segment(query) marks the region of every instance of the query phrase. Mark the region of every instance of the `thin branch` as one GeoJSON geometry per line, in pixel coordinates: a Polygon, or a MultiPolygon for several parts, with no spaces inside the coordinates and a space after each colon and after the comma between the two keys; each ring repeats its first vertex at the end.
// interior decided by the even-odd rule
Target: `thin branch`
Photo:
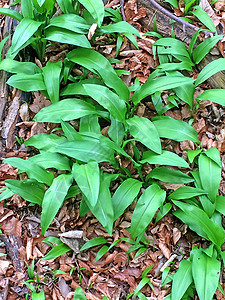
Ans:
{"type": "Polygon", "coordinates": [[[124,8],[124,0],[120,0],[120,5],[122,17],[123,20],[126,21],[126,18],[124,8]]]}

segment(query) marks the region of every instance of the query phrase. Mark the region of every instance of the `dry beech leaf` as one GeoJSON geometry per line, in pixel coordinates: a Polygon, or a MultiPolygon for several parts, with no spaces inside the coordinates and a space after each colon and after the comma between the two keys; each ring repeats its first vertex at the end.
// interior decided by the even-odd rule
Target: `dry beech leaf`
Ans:
{"type": "Polygon", "coordinates": [[[95,33],[95,32],[97,28],[97,24],[95,23],[93,23],[90,28],[88,34],[88,40],[92,40],[91,39],[95,33]]]}
{"type": "Polygon", "coordinates": [[[178,242],[182,235],[180,231],[179,232],[178,228],[174,227],[176,228],[173,228],[173,242],[175,246],[177,242],[178,242]]]}
{"type": "Polygon", "coordinates": [[[220,23],[220,21],[213,9],[207,0],[200,0],[199,6],[207,13],[212,20],[215,26],[218,26],[220,23]]]}
{"type": "Polygon", "coordinates": [[[160,242],[159,245],[159,247],[165,257],[168,259],[170,258],[171,252],[165,244],[160,242]]]}
{"type": "Polygon", "coordinates": [[[119,252],[114,258],[114,263],[118,268],[122,268],[126,266],[128,262],[128,260],[127,255],[123,252],[119,252]]]}

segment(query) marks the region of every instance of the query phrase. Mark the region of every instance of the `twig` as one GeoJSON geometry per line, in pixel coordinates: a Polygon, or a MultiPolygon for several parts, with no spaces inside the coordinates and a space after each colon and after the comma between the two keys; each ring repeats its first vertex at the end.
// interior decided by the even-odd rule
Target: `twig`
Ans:
{"type": "Polygon", "coordinates": [[[120,0],[120,5],[122,17],[123,21],[126,21],[126,18],[124,8],[124,0],[120,0]]]}

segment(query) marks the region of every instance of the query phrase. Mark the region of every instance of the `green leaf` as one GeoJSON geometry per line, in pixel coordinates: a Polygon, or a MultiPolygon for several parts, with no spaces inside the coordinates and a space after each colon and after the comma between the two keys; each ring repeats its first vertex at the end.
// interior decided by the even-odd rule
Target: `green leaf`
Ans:
{"type": "Polygon", "coordinates": [[[28,74],[18,73],[20,74],[13,75],[8,79],[7,84],[21,90],[26,92],[42,90],[46,90],[46,87],[43,78],[42,74],[40,73],[32,75],[28,74]]]}
{"type": "Polygon", "coordinates": [[[69,44],[82,47],[85,48],[91,48],[91,46],[88,40],[85,35],[76,33],[67,29],[57,27],[53,26],[49,26],[45,31],[45,38],[48,40],[56,42],[69,44]]]}
{"type": "Polygon", "coordinates": [[[42,235],[43,234],[44,234],[48,228],[58,211],[61,207],[64,201],[70,186],[72,185],[73,179],[71,174],[61,174],[53,180],[53,183],[45,193],[42,205],[41,224],[42,235]]]}
{"type": "Polygon", "coordinates": [[[162,154],[157,154],[152,151],[147,151],[143,153],[143,156],[141,161],[140,162],[140,163],[144,163],[148,162],[150,164],[154,164],[167,165],[181,167],[185,168],[189,168],[189,166],[188,164],[183,158],[172,152],[164,150],[162,150],[162,154]]]}
{"type": "Polygon", "coordinates": [[[126,106],[124,102],[119,97],[119,96],[106,87],[100,85],[90,84],[84,84],[83,86],[88,96],[92,97],[95,100],[106,109],[107,109],[114,118],[122,122],[125,121],[126,106]]]}
{"type": "Polygon", "coordinates": [[[119,146],[120,146],[122,142],[125,135],[125,131],[123,123],[112,117],[111,118],[111,124],[109,128],[108,133],[109,137],[119,146]]]}
{"type": "Polygon", "coordinates": [[[50,61],[49,60],[44,68],[42,68],[44,82],[50,99],[52,103],[58,102],[59,100],[60,79],[60,76],[62,68],[62,61],[59,61],[54,63],[50,61]]]}
{"type": "Polygon", "coordinates": [[[71,251],[71,248],[65,244],[61,243],[60,244],[56,246],[52,249],[42,258],[40,259],[43,260],[47,260],[54,259],[60,256],[69,251],[71,251]]]}
{"type": "Polygon", "coordinates": [[[96,78],[89,78],[87,79],[81,80],[78,82],[73,83],[69,84],[64,88],[60,94],[61,96],[70,95],[85,95],[87,94],[84,88],[84,84],[94,84],[103,85],[102,81],[100,79],[96,78]]]}
{"type": "Polygon", "coordinates": [[[220,196],[218,195],[216,199],[216,204],[215,202],[216,206],[216,210],[220,212],[221,214],[225,215],[225,198],[224,196],[220,196]]]}
{"type": "Polygon", "coordinates": [[[48,152],[56,152],[56,148],[59,144],[64,143],[66,142],[66,138],[62,136],[58,136],[55,134],[48,134],[42,133],[40,134],[31,136],[29,139],[24,142],[25,146],[32,146],[41,150],[48,152]]]}
{"type": "Polygon", "coordinates": [[[130,178],[124,181],[117,189],[114,194],[112,198],[112,202],[114,214],[114,221],[121,215],[122,215],[126,208],[134,201],[138,194],[142,185],[142,183],[136,179],[130,178]]]}
{"type": "MultiPolygon", "coordinates": [[[[14,192],[12,191],[7,187],[8,188],[6,188],[2,191],[1,192],[0,197],[0,201],[10,198],[12,195],[13,197],[14,192]]],[[[6,181],[5,179],[5,183],[6,185],[6,181]]]]}
{"type": "Polygon", "coordinates": [[[225,106],[225,100],[224,93],[224,89],[210,89],[206,90],[196,98],[201,101],[208,100],[221,105],[225,106]]]}
{"type": "Polygon", "coordinates": [[[192,163],[193,163],[194,160],[196,156],[198,156],[202,151],[202,149],[199,149],[193,150],[188,149],[186,150],[188,154],[188,158],[191,164],[192,163]]]}
{"type": "Polygon", "coordinates": [[[67,121],[77,119],[88,115],[97,114],[96,108],[91,104],[79,99],[74,98],[72,99],[65,99],[51,105],[42,109],[36,115],[34,119],[35,121],[40,122],[48,122],[59,123],[62,121],[60,120],[67,121]]]}
{"type": "MultiPolygon", "coordinates": [[[[199,172],[201,183],[203,188],[208,194],[208,196],[212,203],[215,203],[217,195],[218,190],[220,185],[221,178],[222,166],[218,166],[218,164],[216,163],[210,158],[203,153],[199,156],[198,165],[199,163],[199,172]]],[[[216,150],[219,161],[220,160],[220,156],[219,152],[215,147],[214,149],[216,150]]]]}
{"type": "Polygon", "coordinates": [[[104,5],[102,0],[78,0],[88,11],[93,18],[94,20],[97,24],[100,27],[103,21],[104,15],[104,5]]]}
{"type": "Polygon", "coordinates": [[[210,220],[208,216],[203,210],[199,208],[194,205],[189,204],[178,201],[173,201],[175,205],[179,207],[182,210],[178,210],[173,213],[173,214],[180,219],[186,224],[190,227],[190,229],[194,231],[199,235],[203,237],[212,242],[220,248],[224,242],[225,234],[223,228],[222,228],[211,220],[210,220]]]}
{"type": "Polygon", "coordinates": [[[225,70],[225,58],[220,58],[211,62],[203,68],[201,72],[199,74],[196,80],[195,81],[195,86],[197,86],[199,85],[218,72],[225,70]]]}
{"type": "Polygon", "coordinates": [[[0,62],[0,69],[2,69],[8,72],[13,73],[24,73],[30,75],[41,73],[41,69],[35,64],[30,62],[21,62],[11,59],[5,59],[0,62]]]}
{"type": "Polygon", "coordinates": [[[192,270],[193,277],[198,296],[200,300],[205,300],[212,299],[218,285],[220,274],[221,262],[219,261],[214,257],[210,257],[204,253],[203,253],[201,249],[197,249],[194,253],[193,257],[192,270]]]}
{"type": "Polygon", "coordinates": [[[195,64],[199,64],[202,59],[207,55],[213,46],[217,44],[217,42],[223,38],[223,35],[217,35],[210,38],[207,38],[206,40],[202,42],[194,49],[193,54],[193,60],[195,64]]]}
{"type": "Polygon", "coordinates": [[[0,13],[1,15],[5,15],[15,19],[19,21],[20,22],[23,18],[23,17],[20,13],[15,10],[7,8],[0,7],[0,13]]]}
{"type": "Polygon", "coordinates": [[[46,299],[45,296],[44,292],[42,289],[41,291],[37,293],[38,292],[32,292],[32,300],[45,300],[46,299]]]}
{"type": "Polygon", "coordinates": [[[62,128],[65,135],[68,141],[71,141],[82,140],[82,139],[81,135],[77,132],[73,126],[64,121],[61,121],[62,128]]]}
{"type": "Polygon", "coordinates": [[[38,22],[34,20],[27,18],[23,18],[19,24],[17,26],[14,34],[12,40],[11,49],[10,47],[11,53],[11,54],[16,53],[18,49],[26,43],[33,35],[38,29],[41,26],[42,22],[38,22]]]}
{"type": "Polygon", "coordinates": [[[135,105],[139,103],[141,100],[150,95],[156,93],[154,92],[162,91],[175,88],[180,86],[183,85],[192,84],[193,82],[194,81],[190,78],[183,76],[184,77],[178,76],[161,76],[163,77],[158,77],[154,79],[148,79],[134,94],[132,98],[132,100],[135,105]]]}
{"type": "Polygon", "coordinates": [[[184,186],[184,187],[182,186],[169,195],[168,199],[178,200],[183,199],[189,199],[193,197],[195,197],[201,195],[207,194],[207,192],[201,189],[193,188],[195,187],[184,186]]]}
{"type": "Polygon", "coordinates": [[[93,247],[104,244],[108,243],[108,241],[102,237],[96,237],[98,238],[94,238],[88,241],[81,247],[80,252],[90,248],[93,247]]]}
{"type": "MultiPolygon", "coordinates": [[[[35,180],[30,179],[24,180],[18,180],[8,179],[4,181],[6,185],[13,193],[16,193],[22,197],[24,199],[29,202],[37,204],[42,205],[42,201],[44,196],[44,185],[39,183],[35,180]]],[[[1,194],[0,198],[3,195],[1,194]]]]}
{"type": "Polygon", "coordinates": [[[46,170],[30,161],[26,160],[16,157],[10,157],[12,158],[7,158],[3,161],[17,168],[22,172],[26,172],[29,177],[38,181],[42,183],[46,183],[47,185],[51,185],[54,175],[50,172],[46,171],[46,170]]]}
{"type": "Polygon", "coordinates": [[[154,125],[149,119],[142,117],[134,116],[134,117],[127,120],[125,121],[127,122],[130,133],[143,144],[150,149],[158,154],[161,154],[162,150],[161,149],[161,143],[159,135],[157,130],[154,125]]]}
{"type": "Polygon", "coordinates": [[[96,205],[98,198],[100,186],[100,171],[98,166],[98,162],[92,161],[88,163],[83,165],[74,164],[72,169],[72,173],[74,178],[76,181],[80,189],[85,196],[93,207],[96,205]]]}
{"type": "Polygon", "coordinates": [[[192,110],[193,103],[193,99],[195,90],[195,88],[193,84],[186,84],[188,85],[183,85],[179,87],[177,87],[173,89],[177,96],[182,100],[189,105],[192,110]]]}
{"type": "Polygon", "coordinates": [[[100,30],[98,30],[101,34],[101,35],[105,33],[116,33],[114,32],[121,33],[128,33],[133,34],[139,37],[140,37],[140,35],[137,29],[127,22],[123,21],[122,21],[120,22],[119,22],[111,24],[105,26],[101,26],[100,30]]]}
{"type": "Polygon", "coordinates": [[[191,140],[191,141],[199,143],[197,135],[197,133],[193,127],[187,123],[183,121],[179,120],[176,120],[168,116],[159,116],[161,117],[157,117],[153,118],[153,123],[159,133],[159,136],[163,138],[168,138],[172,139],[176,141],[180,141],[191,140]]]}
{"type": "Polygon", "coordinates": [[[189,261],[183,259],[179,264],[179,268],[177,272],[175,273],[172,285],[172,300],[178,300],[182,299],[183,296],[193,280],[192,275],[192,263],[189,261]]]}
{"type": "Polygon", "coordinates": [[[81,191],[77,185],[74,185],[70,187],[66,196],[65,200],[76,196],[77,195],[81,193],[81,191]]]}
{"type": "Polygon", "coordinates": [[[57,2],[59,6],[65,15],[66,14],[75,13],[74,5],[73,4],[73,0],[57,0],[57,2]]]}
{"type": "Polygon", "coordinates": [[[80,123],[79,132],[93,132],[97,134],[101,134],[101,129],[98,120],[98,116],[96,115],[87,115],[89,116],[85,116],[80,119],[80,123]]]}
{"type": "Polygon", "coordinates": [[[155,221],[156,223],[166,215],[171,209],[172,208],[172,204],[171,203],[167,203],[161,207],[158,213],[155,221]]]}
{"type": "Polygon", "coordinates": [[[48,27],[53,26],[66,29],[74,32],[80,34],[88,34],[90,26],[91,25],[88,25],[85,19],[75,14],[63,14],[56,17],[51,18],[48,27]]]}
{"type": "Polygon", "coordinates": [[[10,36],[9,34],[8,36],[1,40],[0,45],[0,62],[2,59],[2,51],[6,43],[10,36]]]}
{"type": "Polygon", "coordinates": [[[161,54],[168,54],[173,55],[175,54],[187,57],[190,61],[191,62],[189,54],[184,43],[177,39],[171,38],[162,38],[158,40],[153,44],[153,47],[157,47],[155,46],[161,47],[160,55],[161,54]]]}
{"type": "Polygon", "coordinates": [[[35,164],[45,169],[52,168],[59,170],[65,170],[69,171],[71,170],[70,165],[70,161],[68,158],[57,153],[46,152],[42,152],[27,159],[30,161],[35,164]]]}
{"type": "Polygon", "coordinates": [[[193,13],[191,14],[194,14],[207,28],[211,31],[217,33],[216,28],[212,20],[206,11],[204,11],[201,7],[196,5],[196,6],[192,7],[196,10],[191,12],[193,13]]]}
{"type": "Polygon", "coordinates": [[[183,61],[179,63],[163,63],[158,66],[157,65],[157,69],[161,69],[160,70],[165,72],[172,71],[183,70],[187,70],[192,71],[192,66],[194,65],[190,63],[185,61],[183,61]]]}
{"type": "Polygon", "coordinates": [[[101,247],[99,251],[98,250],[95,260],[96,263],[99,259],[100,261],[100,259],[104,254],[108,252],[109,248],[109,247],[105,245],[101,247]]]}
{"type": "Polygon", "coordinates": [[[81,287],[77,287],[79,288],[76,288],[74,295],[73,300],[87,300],[87,299],[81,287]]]}
{"type": "Polygon", "coordinates": [[[177,170],[173,170],[169,168],[165,167],[156,167],[158,168],[154,168],[149,174],[150,177],[153,178],[166,182],[174,184],[178,184],[189,183],[194,181],[194,179],[182,172],[177,170]]]}
{"type": "Polygon", "coordinates": [[[130,230],[132,238],[137,237],[138,235],[143,233],[148,225],[151,221],[155,214],[158,208],[162,205],[164,201],[166,196],[166,192],[160,188],[157,184],[153,184],[146,189],[138,201],[132,216],[131,225],[130,230]]]}

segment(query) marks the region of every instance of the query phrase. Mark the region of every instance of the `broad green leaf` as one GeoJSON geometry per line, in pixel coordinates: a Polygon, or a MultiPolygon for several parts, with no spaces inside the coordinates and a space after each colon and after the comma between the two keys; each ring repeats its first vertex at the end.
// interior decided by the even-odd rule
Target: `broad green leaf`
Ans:
{"type": "Polygon", "coordinates": [[[10,47],[6,54],[6,58],[14,59],[21,50],[25,48],[31,44],[32,44],[33,47],[36,51],[37,49],[37,46],[36,48],[36,49],[35,49],[36,43],[36,42],[38,39],[37,37],[33,36],[31,36],[28,40],[17,49],[15,53],[14,51],[12,54],[12,48],[10,47]]]}
{"type": "Polygon", "coordinates": [[[95,107],[91,104],[84,101],[84,100],[74,98],[72,99],[65,99],[44,108],[36,114],[34,120],[38,122],[48,122],[59,123],[62,121],[60,120],[67,121],[77,119],[88,115],[97,114],[97,111],[95,107]]]}
{"type": "Polygon", "coordinates": [[[203,237],[212,242],[220,248],[224,242],[225,234],[223,228],[222,228],[211,220],[208,216],[203,210],[199,208],[194,205],[189,204],[178,201],[173,201],[175,205],[179,207],[182,210],[178,210],[173,213],[173,214],[180,219],[186,224],[190,227],[190,229],[194,231],[199,235],[203,237]]]}
{"type": "Polygon", "coordinates": [[[186,150],[188,154],[188,158],[191,164],[192,163],[193,163],[194,160],[196,156],[198,156],[202,151],[202,149],[199,149],[193,150],[188,149],[186,150]]]}
{"type": "Polygon", "coordinates": [[[199,74],[196,80],[195,81],[195,86],[197,86],[199,85],[218,72],[225,70],[225,58],[220,58],[211,62],[203,68],[201,72],[199,74]]]}
{"type": "Polygon", "coordinates": [[[94,238],[88,241],[81,247],[80,251],[83,251],[92,247],[98,246],[104,244],[108,243],[108,242],[105,238],[101,237],[96,237],[98,238],[94,238]]]}
{"type": "Polygon", "coordinates": [[[132,238],[133,237],[134,238],[143,233],[148,225],[151,221],[155,214],[158,208],[162,205],[164,201],[166,196],[166,192],[160,188],[157,184],[153,184],[146,189],[140,198],[137,203],[132,217],[130,230],[132,238]]]}
{"type": "Polygon", "coordinates": [[[24,73],[28,75],[32,75],[36,74],[41,73],[41,69],[35,64],[31,62],[21,62],[11,59],[5,59],[0,62],[0,69],[2,69],[5,71],[12,73],[24,73]]]}
{"type": "Polygon", "coordinates": [[[96,255],[95,262],[96,262],[101,259],[102,256],[108,252],[109,248],[109,247],[105,245],[101,247],[99,251],[98,251],[96,255]]]}
{"type": "Polygon", "coordinates": [[[81,191],[77,185],[74,185],[70,187],[66,196],[65,200],[76,196],[81,193],[81,191]]]}
{"type": "Polygon", "coordinates": [[[91,25],[88,25],[85,19],[75,14],[63,14],[56,17],[51,18],[50,21],[50,22],[47,28],[51,26],[59,27],[60,28],[69,29],[69,30],[79,34],[88,34],[90,26],[91,25]]]}
{"type": "Polygon", "coordinates": [[[60,244],[51,249],[43,258],[40,259],[43,260],[47,260],[54,259],[60,256],[69,251],[71,251],[71,248],[65,244],[61,243],[60,244]]]}
{"type": "Polygon", "coordinates": [[[13,75],[8,79],[7,84],[21,90],[26,92],[42,90],[46,90],[46,87],[43,78],[42,74],[40,73],[32,75],[28,74],[18,73],[20,74],[13,75]]]}
{"type": "Polygon", "coordinates": [[[45,296],[44,292],[42,289],[41,291],[37,293],[38,292],[32,292],[32,300],[45,300],[46,299],[45,296]]]}
{"type": "Polygon", "coordinates": [[[158,168],[154,168],[149,174],[150,177],[153,178],[166,182],[174,184],[178,184],[189,183],[194,181],[194,179],[182,172],[177,170],[173,170],[169,168],[165,167],[156,167],[158,168]]]}
{"type": "Polygon", "coordinates": [[[57,136],[56,134],[48,134],[42,133],[40,134],[31,136],[29,139],[24,142],[25,146],[32,146],[39,149],[47,152],[56,152],[55,148],[60,144],[66,142],[66,138],[61,136],[57,136]]]}
{"type": "Polygon", "coordinates": [[[104,5],[102,0],[78,0],[88,11],[93,18],[94,20],[97,24],[100,27],[103,21],[104,15],[104,5]]]}
{"type": "Polygon", "coordinates": [[[47,171],[41,167],[30,161],[22,159],[23,158],[13,157],[10,158],[7,158],[3,161],[17,168],[22,172],[26,172],[29,177],[38,181],[38,182],[45,183],[48,185],[51,185],[54,175],[50,172],[47,171]]]}
{"type": "Polygon", "coordinates": [[[5,15],[13,18],[19,21],[20,21],[24,18],[23,17],[20,13],[15,10],[7,8],[0,7],[0,13],[1,15],[5,15]]]}
{"type": "Polygon", "coordinates": [[[172,152],[164,150],[162,150],[162,154],[157,154],[152,151],[147,151],[143,153],[143,156],[141,161],[140,162],[140,163],[144,163],[149,162],[147,163],[151,164],[167,165],[181,167],[185,168],[189,168],[189,166],[188,164],[183,158],[172,152]]]}
{"type": "Polygon", "coordinates": [[[202,42],[194,49],[193,54],[193,60],[195,64],[199,64],[202,59],[207,55],[213,46],[217,44],[217,42],[223,38],[223,35],[217,35],[210,38],[207,38],[206,40],[202,42]]]}
{"type": "Polygon", "coordinates": [[[193,257],[192,270],[193,277],[198,296],[200,300],[205,300],[212,299],[215,292],[218,286],[220,275],[221,262],[219,261],[214,257],[210,257],[204,253],[203,253],[201,249],[197,249],[194,253],[193,257]]]}
{"type": "MultiPolygon", "coordinates": [[[[212,203],[215,203],[218,190],[220,185],[221,177],[222,166],[218,166],[218,164],[216,163],[210,158],[203,153],[199,156],[198,165],[199,163],[199,172],[201,183],[203,188],[208,194],[208,196],[212,203]]],[[[220,157],[218,150],[215,148],[217,152],[218,156],[219,159],[220,157]]]]}
{"type": "Polygon", "coordinates": [[[173,89],[177,96],[182,100],[189,105],[192,110],[193,103],[193,99],[195,90],[195,88],[193,84],[186,84],[188,85],[183,85],[175,88],[173,89]]]}
{"type": "Polygon", "coordinates": [[[79,94],[85,95],[87,94],[84,88],[84,84],[94,84],[103,85],[102,81],[101,81],[97,78],[89,78],[87,79],[81,80],[81,81],[69,84],[64,88],[60,94],[61,96],[70,95],[81,95],[79,94]]]}
{"type": "Polygon", "coordinates": [[[130,134],[133,136],[143,144],[150,149],[158,154],[161,154],[162,150],[161,149],[161,143],[159,135],[157,130],[153,123],[148,119],[144,117],[142,117],[134,116],[134,117],[127,120],[125,121],[127,122],[130,134]]]}
{"type": "Polygon", "coordinates": [[[77,287],[79,288],[76,288],[74,295],[73,300],[87,300],[87,299],[81,287],[77,287]]]}
{"type": "Polygon", "coordinates": [[[161,219],[171,210],[172,206],[172,204],[170,203],[166,203],[166,204],[162,206],[159,210],[155,221],[156,223],[161,219]]]}
{"type": "Polygon", "coordinates": [[[24,180],[18,180],[8,179],[4,181],[6,185],[13,193],[16,193],[22,197],[24,199],[29,202],[37,204],[42,205],[42,201],[44,196],[44,185],[39,183],[35,180],[30,179],[24,180]]]}
{"type": "Polygon", "coordinates": [[[154,47],[158,46],[159,47],[163,47],[160,52],[160,54],[168,54],[172,55],[177,54],[182,56],[186,56],[191,62],[189,54],[184,43],[177,39],[171,38],[161,38],[154,43],[153,46],[154,47]]]}
{"type": "Polygon", "coordinates": [[[126,208],[134,201],[138,194],[142,185],[142,183],[136,179],[130,178],[124,181],[117,189],[114,194],[112,198],[112,202],[114,213],[114,220],[115,220],[121,215],[122,215],[126,208]]]}
{"type": "Polygon", "coordinates": [[[221,214],[225,215],[225,198],[224,196],[220,196],[218,195],[216,199],[216,203],[215,201],[216,206],[216,210],[220,212],[221,214]]]}
{"type": "Polygon", "coordinates": [[[68,141],[71,141],[82,140],[82,139],[81,135],[77,132],[73,126],[64,121],[61,121],[62,128],[65,135],[68,141]]]}
{"type": "Polygon", "coordinates": [[[212,19],[210,17],[207,12],[202,9],[201,7],[196,5],[196,6],[193,7],[195,10],[191,12],[206,26],[209,30],[216,33],[217,31],[212,19]]]}
{"type": "Polygon", "coordinates": [[[73,0],[57,0],[57,2],[59,6],[65,15],[66,14],[70,14],[73,13],[71,14],[75,13],[74,5],[73,4],[73,0]]]}
{"type": "Polygon", "coordinates": [[[68,59],[76,63],[81,65],[87,69],[101,76],[104,81],[105,84],[111,88],[113,88],[117,93],[121,99],[127,102],[129,101],[129,92],[128,88],[124,82],[119,78],[111,64],[103,55],[98,52],[91,49],[78,48],[73,50],[67,55],[68,59]]]}
{"type": "Polygon", "coordinates": [[[45,38],[48,40],[56,42],[69,44],[82,47],[85,48],[91,48],[91,46],[88,40],[85,35],[76,33],[67,29],[57,27],[53,26],[49,26],[45,31],[45,38]]]}
{"type": "Polygon", "coordinates": [[[94,139],[91,141],[87,141],[87,140],[68,142],[61,144],[56,148],[57,152],[67,155],[81,161],[85,162],[89,162],[93,160],[99,163],[100,162],[108,161],[113,163],[115,161],[114,156],[114,151],[105,145],[103,146],[98,139],[94,139]]]}
{"type": "Polygon", "coordinates": [[[53,183],[45,193],[42,205],[41,224],[42,235],[43,234],[44,234],[61,207],[64,201],[70,186],[72,185],[73,179],[71,174],[61,174],[53,180],[53,183]]]}
{"type": "Polygon", "coordinates": [[[196,98],[201,101],[208,100],[224,106],[225,106],[225,100],[224,89],[210,89],[206,90],[196,98]]]}
{"type": "Polygon", "coordinates": [[[86,202],[84,194],[83,196],[80,203],[79,210],[79,215],[82,217],[86,215],[90,210],[86,202]]]}
{"type": "Polygon", "coordinates": [[[132,98],[132,100],[135,105],[139,103],[141,100],[150,95],[156,93],[154,92],[162,91],[175,88],[180,86],[183,85],[192,84],[193,80],[190,78],[183,76],[184,77],[178,76],[164,76],[148,80],[142,85],[140,89],[137,90],[134,94],[132,98]]]}
{"type": "Polygon", "coordinates": [[[22,14],[24,18],[28,18],[33,19],[34,17],[34,12],[33,14],[34,9],[32,4],[32,0],[21,0],[21,8],[22,14]]]}
{"type": "Polygon", "coordinates": [[[6,43],[10,36],[9,34],[8,36],[1,40],[0,43],[0,62],[2,59],[2,51],[6,43]]]}
{"type": "Polygon", "coordinates": [[[182,186],[169,195],[168,199],[178,200],[183,199],[189,199],[193,197],[195,197],[201,195],[207,194],[207,192],[201,189],[196,188],[187,186],[182,186]]]}
{"type": "Polygon", "coordinates": [[[52,168],[54,168],[58,170],[65,170],[69,171],[71,170],[70,165],[70,161],[68,158],[57,153],[46,152],[42,152],[27,159],[30,161],[35,164],[45,169],[52,168]]]}
{"type": "Polygon", "coordinates": [[[45,2],[46,0],[37,0],[38,3],[41,7],[45,2]]]}
{"type": "Polygon", "coordinates": [[[60,75],[62,68],[62,61],[59,61],[54,63],[50,61],[49,60],[44,68],[42,68],[44,82],[50,99],[52,103],[58,102],[59,100],[60,79],[60,75]]]}
{"type": "Polygon", "coordinates": [[[11,48],[11,52],[12,54],[17,52],[17,50],[27,42],[33,35],[38,29],[41,26],[42,22],[38,22],[34,20],[27,18],[23,18],[19,24],[17,26],[14,34],[12,40],[11,48]]]}
{"type": "Polygon", "coordinates": [[[114,118],[119,120],[120,121],[125,121],[126,106],[123,100],[120,99],[119,96],[106,87],[100,85],[90,84],[84,84],[83,86],[88,96],[92,97],[95,100],[106,109],[107,109],[114,118]]]}
{"type": "Polygon", "coordinates": [[[193,280],[192,275],[192,263],[189,261],[183,259],[179,264],[179,268],[177,272],[175,273],[172,285],[172,300],[178,300],[182,299],[183,296],[193,280]]]}
{"type": "Polygon", "coordinates": [[[125,135],[125,131],[123,123],[112,117],[111,118],[111,124],[109,128],[108,133],[109,137],[118,145],[120,146],[122,142],[125,135]]]}
{"type": "Polygon", "coordinates": [[[82,117],[80,120],[79,132],[93,132],[97,134],[101,134],[101,129],[98,120],[98,116],[96,115],[89,115],[82,117]]]}
{"type": "Polygon", "coordinates": [[[197,135],[197,133],[193,127],[187,123],[183,121],[179,120],[176,120],[168,116],[159,116],[161,117],[157,117],[153,118],[153,123],[159,133],[159,136],[163,138],[168,138],[172,139],[176,141],[180,141],[191,140],[191,141],[199,143],[197,135]]]}
{"type": "Polygon", "coordinates": [[[100,171],[98,166],[98,162],[92,161],[90,162],[82,165],[74,164],[72,170],[72,174],[82,192],[88,200],[90,204],[94,207],[96,204],[98,199],[100,184],[100,171]]]}
{"type": "Polygon", "coordinates": [[[119,22],[111,24],[105,26],[101,26],[99,32],[101,32],[101,34],[108,33],[116,33],[114,32],[121,33],[128,33],[133,34],[139,37],[140,37],[140,35],[137,29],[128,23],[129,22],[122,21],[120,22],[119,22]]]}
{"type": "Polygon", "coordinates": [[[179,63],[166,63],[160,64],[158,67],[157,65],[157,69],[161,69],[160,70],[165,72],[172,71],[183,70],[187,70],[192,71],[192,66],[194,65],[190,63],[185,61],[183,61],[179,63]]]}
{"type": "MultiPolygon", "coordinates": [[[[0,201],[10,198],[12,195],[13,197],[14,192],[12,191],[7,187],[8,188],[6,188],[2,191],[1,192],[0,197],[0,201]]],[[[6,181],[5,179],[5,183],[6,185],[6,181]]]]}

